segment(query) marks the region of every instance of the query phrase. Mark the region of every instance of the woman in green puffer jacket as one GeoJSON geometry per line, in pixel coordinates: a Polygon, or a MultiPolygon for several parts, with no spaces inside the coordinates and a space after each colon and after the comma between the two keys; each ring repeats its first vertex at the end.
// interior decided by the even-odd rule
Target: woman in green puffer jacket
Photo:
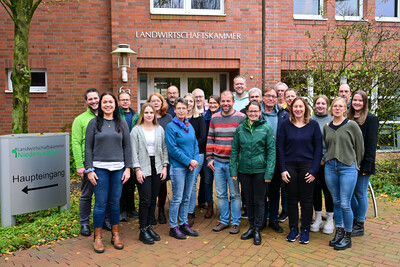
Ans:
{"type": "Polygon", "coordinates": [[[253,101],[247,105],[246,109],[247,117],[238,127],[234,136],[230,158],[230,175],[235,181],[238,177],[246,200],[246,210],[250,226],[249,230],[240,237],[243,240],[254,238],[254,245],[261,245],[261,237],[260,233],[262,225],[265,208],[265,198],[268,184],[271,180],[274,172],[276,155],[275,146],[275,141],[272,128],[266,122],[261,115],[261,106],[259,102],[253,101]]]}

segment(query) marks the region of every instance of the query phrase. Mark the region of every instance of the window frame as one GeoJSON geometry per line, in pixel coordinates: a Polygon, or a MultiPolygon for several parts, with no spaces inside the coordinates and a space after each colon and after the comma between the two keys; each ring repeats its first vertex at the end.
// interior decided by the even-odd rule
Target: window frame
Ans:
{"type": "Polygon", "coordinates": [[[397,17],[389,17],[379,16],[381,17],[376,16],[376,3],[375,6],[375,21],[388,22],[400,22],[400,0],[394,0],[395,2],[397,1],[397,17]]]}
{"type": "MultiPolygon", "coordinates": [[[[42,68],[33,68],[32,70],[31,68],[31,73],[37,73],[44,72],[45,76],[45,86],[30,86],[30,93],[47,93],[48,89],[47,74],[47,70],[42,68]]],[[[8,88],[4,91],[7,93],[13,93],[13,89],[12,85],[11,76],[13,70],[12,68],[8,68],[7,70],[8,88]]]]}
{"type": "Polygon", "coordinates": [[[327,19],[323,17],[324,0],[320,0],[319,11],[320,9],[320,14],[318,15],[300,14],[295,14],[294,11],[294,0],[293,3],[293,19],[304,20],[327,20],[327,19]]]}
{"type": "Polygon", "coordinates": [[[350,16],[336,15],[336,0],[335,1],[335,20],[339,20],[346,21],[344,20],[351,21],[359,21],[363,19],[363,12],[364,0],[359,0],[359,15],[357,16],[350,16]]]}
{"type": "Polygon", "coordinates": [[[154,0],[150,0],[150,13],[155,15],[159,14],[166,15],[188,15],[221,16],[225,16],[224,4],[224,0],[219,0],[220,2],[220,9],[218,10],[204,9],[205,10],[197,9],[191,9],[191,0],[183,0],[184,2],[184,6],[182,9],[174,8],[155,8],[154,5],[154,0]]]}

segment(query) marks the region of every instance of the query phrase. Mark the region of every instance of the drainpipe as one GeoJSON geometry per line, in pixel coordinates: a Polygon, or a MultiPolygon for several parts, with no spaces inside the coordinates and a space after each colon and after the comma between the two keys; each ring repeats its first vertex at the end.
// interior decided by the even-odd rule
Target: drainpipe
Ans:
{"type": "Polygon", "coordinates": [[[265,89],[265,44],[266,28],[266,24],[265,11],[266,5],[265,0],[262,0],[262,58],[262,91],[266,90],[265,89]]]}

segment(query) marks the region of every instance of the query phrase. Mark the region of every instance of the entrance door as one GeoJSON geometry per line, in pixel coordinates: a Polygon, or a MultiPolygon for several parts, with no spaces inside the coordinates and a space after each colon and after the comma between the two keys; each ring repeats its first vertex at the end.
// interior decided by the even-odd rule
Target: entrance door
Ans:
{"type": "Polygon", "coordinates": [[[228,73],[214,72],[216,73],[202,72],[150,72],[148,73],[139,73],[139,83],[138,88],[140,89],[138,98],[139,106],[146,102],[147,98],[151,93],[156,92],[160,93],[165,99],[167,96],[167,88],[172,85],[174,85],[178,88],[181,97],[188,93],[191,93],[194,89],[199,88],[205,92],[206,99],[213,94],[219,95],[222,91],[229,89],[228,79],[229,75],[228,73]]]}

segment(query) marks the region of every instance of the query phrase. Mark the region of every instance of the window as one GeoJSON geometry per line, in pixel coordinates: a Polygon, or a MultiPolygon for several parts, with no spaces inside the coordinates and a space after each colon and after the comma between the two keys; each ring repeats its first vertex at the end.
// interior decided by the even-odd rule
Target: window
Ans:
{"type": "Polygon", "coordinates": [[[323,0],[294,0],[294,18],[297,19],[323,19],[322,14],[323,16],[323,0]]]}
{"type": "Polygon", "coordinates": [[[362,19],[363,15],[362,12],[363,0],[335,0],[335,16],[337,20],[358,20],[362,19]]]}
{"type": "Polygon", "coordinates": [[[170,14],[193,15],[224,15],[224,0],[150,0],[151,10],[151,14],[170,14]]]}
{"type": "MultiPolygon", "coordinates": [[[[31,82],[30,93],[46,93],[47,91],[47,71],[44,69],[31,69],[31,78],[32,78],[31,82]]],[[[12,83],[11,79],[12,69],[8,69],[8,90],[5,91],[8,92],[13,92],[12,83]]]]}
{"type": "Polygon", "coordinates": [[[399,16],[400,10],[400,0],[376,0],[375,3],[375,14],[376,20],[383,21],[400,21],[400,14],[399,16]]]}

